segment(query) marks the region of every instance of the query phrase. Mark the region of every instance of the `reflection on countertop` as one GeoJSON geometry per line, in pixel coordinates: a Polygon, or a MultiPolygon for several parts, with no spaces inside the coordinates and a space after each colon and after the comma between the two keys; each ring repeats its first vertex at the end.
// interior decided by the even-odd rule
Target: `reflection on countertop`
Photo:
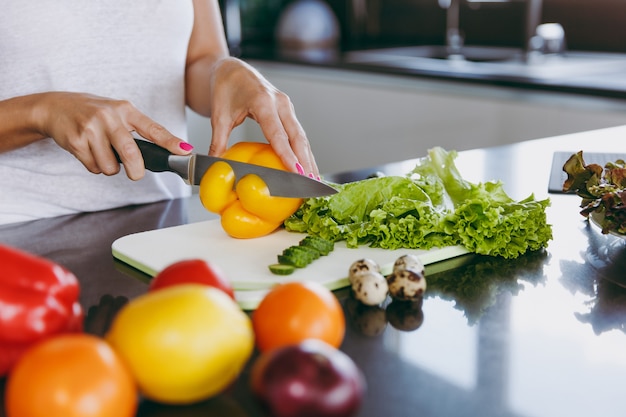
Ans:
{"type": "Polygon", "coordinates": [[[626,277],[623,273],[626,268],[626,242],[622,239],[617,239],[610,235],[601,234],[597,228],[589,223],[581,231],[587,237],[588,247],[581,255],[585,261],[584,265],[588,270],[588,275],[598,277],[592,281],[581,279],[579,274],[569,273],[576,268],[580,268],[580,264],[574,261],[561,261],[560,267],[562,272],[561,283],[573,293],[583,294],[590,299],[584,311],[579,311],[575,315],[580,322],[589,324],[596,335],[616,330],[626,333],[626,277]]]}

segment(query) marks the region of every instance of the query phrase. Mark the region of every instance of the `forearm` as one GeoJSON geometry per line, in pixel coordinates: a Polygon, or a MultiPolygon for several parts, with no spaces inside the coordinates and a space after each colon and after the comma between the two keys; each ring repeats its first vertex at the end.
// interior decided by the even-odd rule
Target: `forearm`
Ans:
{"type": "Polygon", "coordinates": [[[46,94],[34,94],[16,97],[0,101],[0,153],[17,149],[42,139],[46,137],[39,127],[38,118],[39,104],[44,98],[46,94]]]}
{"type": "Polygon", "coordinates": [[[231,132],[247,118],[255,120],[261,128],[263,134],[289,170],[306,174],[316,178],[320,176],[306,134],[296,117],[294,109],[289,97],[274,86],[250,65],[234,57],[229,57],[217,0],[193,0],[194,8],[194,23],[188,48],[185,80],[186,84],[186,104],[197,113],[211,118],[211,143],[208,154],[220,156],[226,151],[231,132]]]}
{"type": "Polygon", "coordinates": [[[204,56],[187,66],[185,77],[186,99],[186,104],[197,113],[210,118],[212,112],[210,99],[211,97],[211,87],[213,74],[219,64],[220,58],[216,58],[211,56],[204,56]]]}
{"type": "Polygon", "coordinates": [[[224,33],[218,1],[214,0],[194,0],[194,23],[187,53],[187,59],[185,76],[186,94],[186,104],[199,114],[210,117],[212,112],[211,106],[212,82],[216,68],[229,57],[229,53],[224,33]]]}
{"type": "Polygon", "coordinates": [[[260,90],[266,79],[254,68],[240,59],[227,56],[216,57],[206,56],[187,67],[186,76],[186,95],[187,105],[196,112],[204,116],[209,117],[213,116],[212,102],[216,101],[216,86],[225,85],[237,86],[243,90],[253,87],[260,90]]]}
{"type": "Polygon", "coordinates": [[[52,137],[56,144],[76,157],[92,173],[116,174],[121,169],[113,151],[115,150],[124,166],[127,176],[132,179],[140,179],[144,173],[144,163],[140,152],[130,132],[135,131],[139,135],[176,154],[186,154],[191,150],[190,146],[173,135],[162,126],[138,110],[130,102],[74,92],[47,92],[0,101],[0,152],[5,152],[22,147],[46,137],[52,137]]]}

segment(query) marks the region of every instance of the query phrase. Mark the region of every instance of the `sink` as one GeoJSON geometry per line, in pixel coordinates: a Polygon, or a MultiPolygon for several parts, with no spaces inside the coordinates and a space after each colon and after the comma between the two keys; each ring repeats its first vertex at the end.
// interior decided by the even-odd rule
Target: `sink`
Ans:
{"type": "Polygon", "coordinates": [[[515,48],[467,45],[462,48],[459,54],[449,56],[446,47],[441,45],[424,45],[363,50],[347,52],[344,56],[345,63],[379,66],[406,70],[474,77],[493,77],[538,80],[548,80],[570,77],[626,71],[626,54],[578,51],[569,51],[562,54],[545,54],[535,53],[527,54],[520,48],[515,48]]]}
{"type": "Polygon", "coordinates": [[[348,52],[348,59],[360,62],[367,62],[403,58],[425,58],[441,60],[456,59],[462,59],[473,62],[495,62],[515,60],[521,60],[524,52],[520,49],[514,48],[496,47],[466,46],[461,49],[461,55],[454,56],[450,57],[446,46],[440,45],[425,45],[421,46],[416,46],[376,49],[348,52]]]}

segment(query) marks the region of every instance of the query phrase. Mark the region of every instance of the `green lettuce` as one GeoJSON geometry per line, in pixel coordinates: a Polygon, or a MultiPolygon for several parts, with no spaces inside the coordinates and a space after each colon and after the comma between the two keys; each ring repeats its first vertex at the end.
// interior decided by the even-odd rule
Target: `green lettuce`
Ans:
{"type": "Polygon", "coordinates": [[[552,237],[552,228],[547,222],[545,210],[549,203],[549,199],[538,201],[532,195],[522,201],[515,201],[506,194],[500,181],[474,184],[463,179],[454,163],[457,153],[437,147],[429,150],[427,157],[421,159],[413,170],[404,176],[383,176],[345,184],[333,184],[340,192],[330,196],[307,199],[295,214],[285,220],[284,225],[287,230],[315,235],[334,241],[345,241],[348,247],[369,246],[390,249],[408,248],[423,249],[456,245],[464,245],[468,250],[479,254],[515,258],[526,252],[544,248],[552,237]]]}

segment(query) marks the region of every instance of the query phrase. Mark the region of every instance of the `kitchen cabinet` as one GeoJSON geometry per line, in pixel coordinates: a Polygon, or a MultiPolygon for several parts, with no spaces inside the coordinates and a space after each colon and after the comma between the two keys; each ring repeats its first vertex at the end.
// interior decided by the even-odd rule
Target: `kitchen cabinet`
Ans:
{"type": "MultiPolygon", "coordinates": [[[[271,82],[290,96],[316,155],[321,172],[330,173],[360,168],[403,159],[423,156],[430,147],[438,146],[459,151],[479,147],[489,147],[543,137],[626,124],[626,100],[535,90],[526,90],[457,81],[441,80],[261,61],[251,61],[271,82]]],[[[190,114],[190,139],[200,149],[207,149],[210,138],[210,122],[190,114]]],[[[263,135],[255,122],[248,120],[232,134],[232,140],[263,140],[263,135]]]]}

